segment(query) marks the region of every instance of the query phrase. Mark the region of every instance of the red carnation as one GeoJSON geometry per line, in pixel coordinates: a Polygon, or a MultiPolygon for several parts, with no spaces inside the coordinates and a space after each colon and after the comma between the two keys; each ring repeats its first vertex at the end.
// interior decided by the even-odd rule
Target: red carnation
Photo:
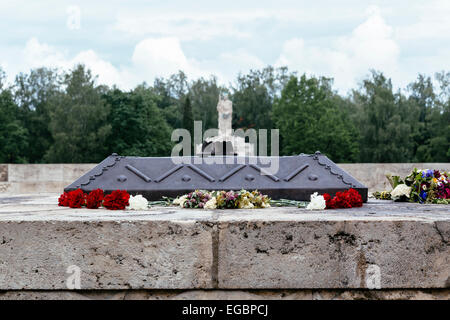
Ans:
{"type": "Polygon", "coordinates": [[[327,193],[326,192],[323,196],[326,202],[326,208],[328,209],[332,209],[336,208],[336,205],[334,199],[327,193]]]}
{"type": "Polygon", "coordinates": [[[84,204],[85,206],[86,199],[86,195],[81,189],[77,189],[77,190],[69,192],[68,195],[68,199],[69,207],[72,208],[81,208],[84,204]]]}
{"type": "Polygon", "coordinates": [[[96,209],[100,207],[104,198],[104,193],[102,189],[97,189],[92,191],[87,195],[86,200],[86,204],[87,208],[92,209],[96,209]]]}
{"type": "Polygon", "coordinates": [[[363,204],[362,196],[360,195],[358,191],[352,188],[347,191],[351,204],[352,207],[361,207],[363,204]]]}
{"type": "Polygon", "coordinates": [[[61,206],[68,207],[69,205],[69,199],[68,194],[67,192],[63,192],[65,193],[61,194],[58,200],[58,205],[61,206]]]}
{"type": "Polygon", "coordinates": [[[329,194],[325,193],[323,196],[326,202],[326,208],[329,209],[344,208],[361,207],[363,204],[362,198],[357,190],[351,188],[351,189],[347,190],[343,192],[336,192],[336,195],[332,198],[329,194]]]}
{"type": "Polygon", "coordinates": [[[124,210],[126,206],[130,205],[129,204],[129,200],[130,196],[125,190],[115,190],[110,194],[104,197],[103,206],[108,209],[113,210],[124,210]]]}

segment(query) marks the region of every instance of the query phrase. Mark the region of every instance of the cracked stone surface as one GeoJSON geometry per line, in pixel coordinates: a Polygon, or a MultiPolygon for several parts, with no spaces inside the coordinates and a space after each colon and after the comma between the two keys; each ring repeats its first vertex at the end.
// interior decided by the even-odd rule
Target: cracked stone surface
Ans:
{"type": "MultiPolygon", "coordinates": [[[[230,289],[238,295],[249,295],[248,289],[283,290],[304,290],[295,294],[299,297],[308,290],[367,289],[409,289],[411,298],[425,294],[423,290],[450,288],[450,205],[424,205],[372,200],[361,208],[335,210],[315,211],[288,207],[252,210],[196,210],[171,207],[154,207],[147,211],[117,211],[61,208],[57,206],[57,194],[0,194],[0,290],[7,290],[2,297],[26,294],[21,290],[66,290],[68,277],[67,268],[74,265],[80,268],[80,284],[82,290],[118,290],[163,289],[230,289]]],[[[210,294],[195,290],[187,296],[210,294]]],[[[349,290],[348,296],[365,294],[349,290]]],[[[439,295],[448,295],[448,291],[439,291],[439,295]]]]}

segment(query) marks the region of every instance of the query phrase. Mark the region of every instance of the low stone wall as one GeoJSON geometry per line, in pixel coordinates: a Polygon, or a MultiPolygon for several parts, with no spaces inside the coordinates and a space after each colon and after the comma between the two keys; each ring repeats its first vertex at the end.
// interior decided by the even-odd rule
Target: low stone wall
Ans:
{"type": "Polygon", "coordinates": [[[0,164],[0,192],[13,193],[60,193],[68,185],[93,168],[97,164],[0,164]]]}
{"type": "MultiPolygon", "coordinates": [[[[0,164],[0,192],[15,193],[33,193],[37,192],[46,193],[58,193],[62,192],[63,188],[77,179],[95,166],[95,164],[0,164]]],[[[408,175],[413,168],[429,168],[450,171],[450,163],[389,163],[383,164],[373,163],[363,163],[361,164],[339,164],[339,166],[369,188],[369,192],[384,190],[389,190],[390,187],[385,175],[389,173],[404,176],[408,175]]]]}
{"type": "Polygon", "coordinates": [[[5,195],[0,195],[0,299],[29,298],[127,298],[146,299],[173,298],[249,299],[258,298],[316,299],[389,298],[395,299],[424,298],[448,299],[450,284],[450,213],[447,205],[423,205],[372,200],[360,208],[313,212],[303,209],[289,207],[246,210],[222,210],[182,209],[174,207],[155,207],[145,211],[121,211],[74,209],[56,206],[57,196],[25,195],[5,195]],[[78,290],[67,290],[77,283],[78,276],[78,290]]]}

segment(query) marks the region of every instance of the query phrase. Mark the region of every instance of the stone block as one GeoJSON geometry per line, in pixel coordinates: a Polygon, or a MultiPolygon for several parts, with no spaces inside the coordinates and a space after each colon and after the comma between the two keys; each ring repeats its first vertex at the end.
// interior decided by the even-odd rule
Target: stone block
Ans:
{"type": "Polygon", "coordinates": [[[306,288],[366,288],[370,289],[391,288],[448,288],[450,284],[450,250],[447,239],[450,235],[448,216],[446,221],[428,221],[424,219],[378,219],[367,218],[366,222],[343,214],[339,219],[326,219],[303,221],[292,216],[292,220],[288,221],[259,220],[253,221],[222,221],[219,230],[219,244],[218,287],[230,289],[247,288],[271,289],[306,288]]]}
{"type": "Polygon", "coordinates": [[[47,181],[43,181],[41,182],[16,182],[0,183],[0,192],[3,192],[11,194],[30,194],[51,193],[62,193],[65,185],[67,185],[63,182],[47,181]]]}
{"type": "Polygon", "coordinates": [[[44,182],[63,182],[63,164],[9,164],[9,182],[27,182],[31,183],[44,182]]]}
{"type": "Polygon", "coordinates": [[[96,166],[98,164],[63,164],[63,181],[65,182],[65,186],[69,185],[70,184],[82,176],[87,172],[96,166]]]}
{"type": "MultiPolygon", "coordinates": [[[[88,289],[203,288],[211,288],[212,242],[209,227],[199,222],[191,221],[170,222],[166,221],[103,221],[96,219],[84,221],[49,221],[0,221],[0,290],[45,290],[68,289],[67,280],[70,284],[70,277],[80,270],[80,289],[88,289]]],[[[83,215],[87,210],[80,209],[79,214],[83,215]]],[[[89,214],[95,214],[92,209],[89,214]]]]}

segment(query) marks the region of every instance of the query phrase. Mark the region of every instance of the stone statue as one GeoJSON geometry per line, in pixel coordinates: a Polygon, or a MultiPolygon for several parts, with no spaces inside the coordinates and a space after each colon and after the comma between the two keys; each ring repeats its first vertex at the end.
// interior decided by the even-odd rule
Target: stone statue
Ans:
{"type": "Polygon", "coordinates": [[[218,125],[219,135],[224,137],[225,136],[230,136],[232,131],[232,103],[228,98],[227,96],[223,97],[219,97],[219,101],[217,106],[218,116],[218,125]]]}
{"type": "Polygon", "coordinates": [[[232,129],[232,103],[227,96],[219,96],[219,99],[217,107],[218,115],[218,135],[216,136],[206,138],[204,142],[201,144],[196,145],[196,153],[200,154],[204,153],[212,155],[230,155],[251,156],[255,155],[254,144],[245,141],[245,137],[234,135],[232,129]]]}

